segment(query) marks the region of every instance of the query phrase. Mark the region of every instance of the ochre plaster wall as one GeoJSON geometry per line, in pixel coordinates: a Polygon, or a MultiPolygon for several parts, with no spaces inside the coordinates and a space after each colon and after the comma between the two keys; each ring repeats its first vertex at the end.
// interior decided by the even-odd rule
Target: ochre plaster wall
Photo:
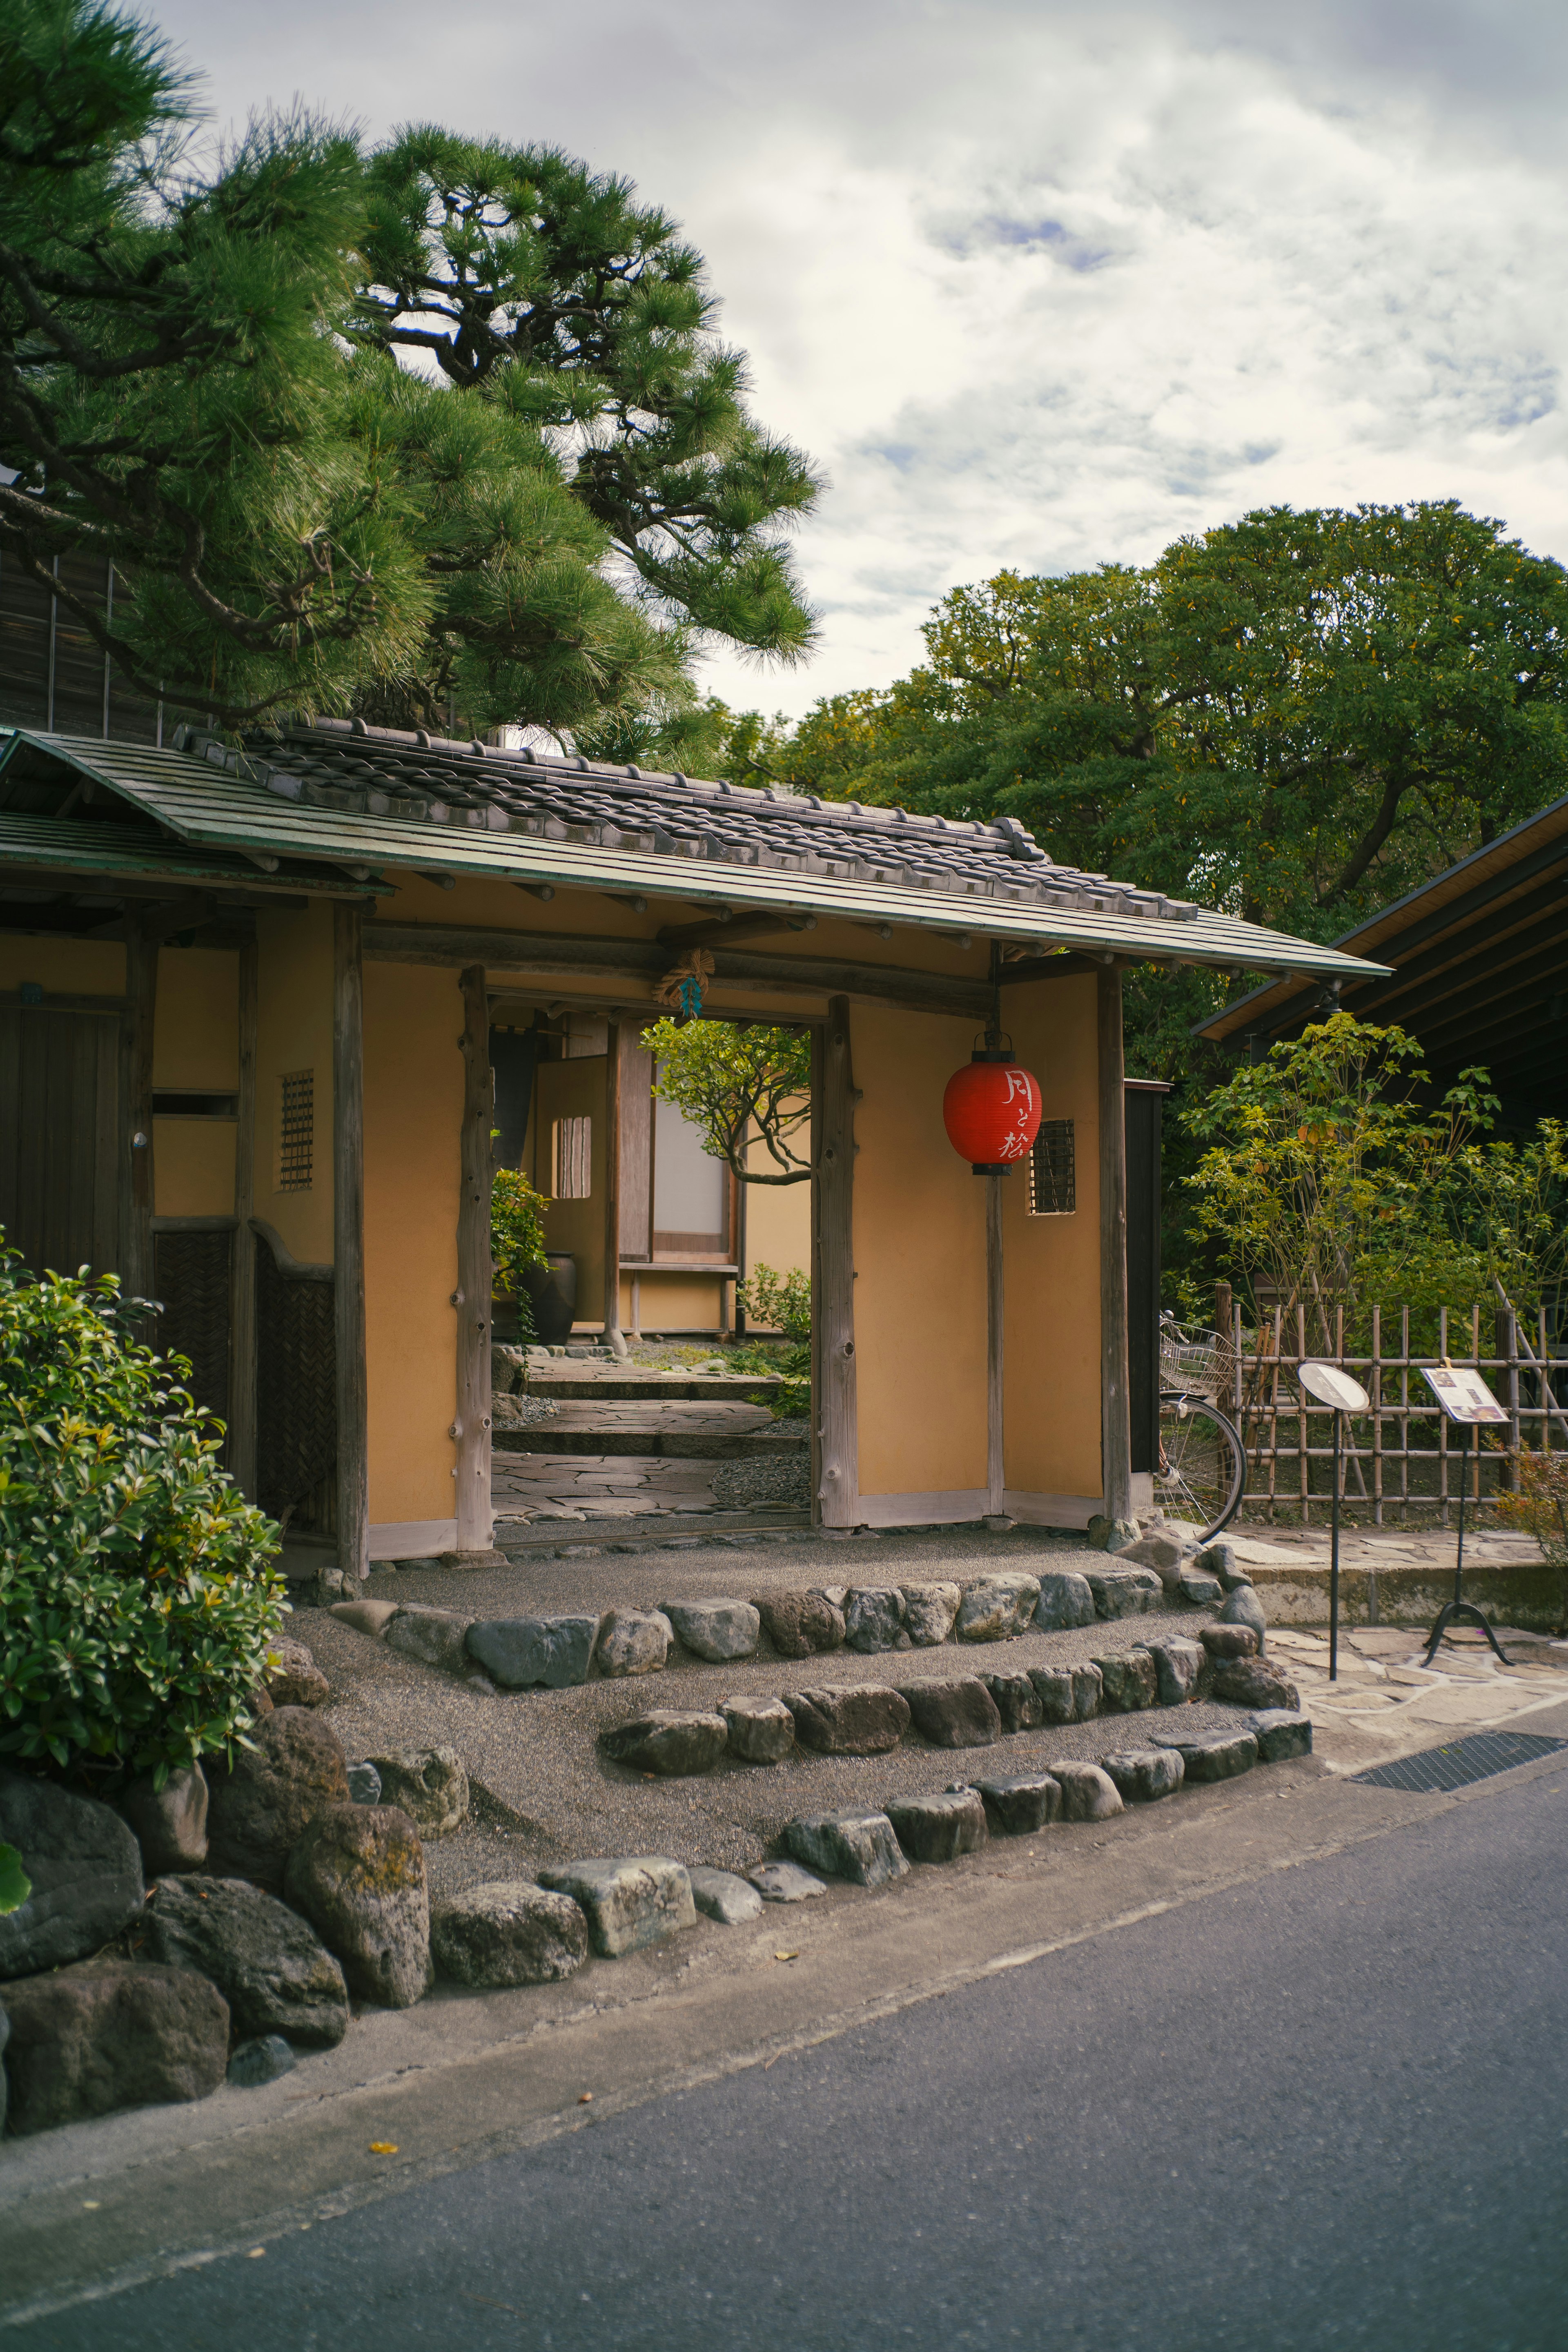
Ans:
{"type": "Polygon", "coordinates": [[[948,1145],[940,1115],[943,1088],[953,1069],[970,1057],[973,1023],[857,1003],[849,1020],[854,1077],[862,1097],[857,1107],[853,1219],[859,1484],[862,1495],[926,1493],[984,1488],[986,1466],[984,1188],[948,1145]]]}
{"type": "Polygon", "coordinates": [[[455,1512],[451,1426],[456,1408],[456,1317],[450,1297],[456,1286],[463,1065],[458,1042],[463,1014],[456,971],[367,962],[364,978],[364,1222],[370,1517],[372,1524],[449,1520],[455,1512]]]}
{"type": "Polygon", "coordinates": [[[154,1090],[192,1089],[232,1093],[238,1085],[237,1033],[238,953],[234,950],[164,948],[160,950],[155,1009],[153,1082],[154,1090]]]}
{"type": "Polygon", "coordinates": [[[1018,1059],[1040,1083],[1045,1118],[1075,1121],[1077,1211],[1066,1216],[1033,1217],[1027,1213],[1027,1171],[1021,1166],[1003,1181],[1005,1306],[1004,1410],[1005,1487],[1021,1493],[1098,1497],[1101,1491],[1096,982],[1088,976],[1009,987],[1004,1012],[1018,1059]]]}
{"type": "Polygon", "coordinates": [[[310,1263],[330,1263],[333,1256],[332,1139],[332,911],[330,903],[292,912],[260,909],[257,916],[258,973],[255,1213],[276,1229],[295,1258],[310,1263]],[[314,1139],[312,1182],[309,1191],[279,1191],[280,1078],[307,1068],[314,1072],[314,1139]]]}
{"type": "Polygon", "coordinates": [[[721,1326],[723,1278],[679,1269],[666,1270],[640,1266],[632,1271],[623,1270],[621,1284],[622,1328],[628,1332],[633,1328],[631,1285],[635,1276],[640,1287],[640,1328],[646,1332],[678,1331],[718,1331],[721,1326]]]}
{"type": "MultiPolygon", "coordinates": [[[[753,1183],[743,1187],[745,1223],[744,1272],[764,1264],[782,1276],[795,1270],[809,1271],[811,1253],[811,1185],[807,1181],[781,1187],[753,1183]]],[[[747,1167],[771,1173],[778,1165],[763,1146],[754,1140],[747,1149],[747,1167]]],[[[786,1139],[790,1148],[802,1158],[809,1156],[810,1124],[804,1124],[786,1139]]],[[[749,1330],[767,1328],[749,1322],[749,1330]]]]}
{"type": "Polygon", "coordinates": [[[48,993],[121,996],[124,990],[124,950],[118,942],[37,938],[13,935],[0,938],[0,989],[15,991],[25,982],[36,982],[48,993]]]}
{"type": "Polygon", "coordinates": [[[153,1120],[154,1177],[154,1213],[161,1216],[230,1216],[234,1215],[237,1126],[234,1120],[160,1117],[153,1120]]]}

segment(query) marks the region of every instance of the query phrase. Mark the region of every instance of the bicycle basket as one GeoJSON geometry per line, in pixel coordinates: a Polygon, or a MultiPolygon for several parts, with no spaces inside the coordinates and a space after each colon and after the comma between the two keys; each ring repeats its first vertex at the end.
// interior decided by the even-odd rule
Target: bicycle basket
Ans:
{"type": "Polygon", "coordinates": [[[1160,1381],[1163,1389],[1204,1393],[1213,1397],[1229,1386],[1235,1348],[1227,1336],[1213,1330],[1183,1328],[1167,1318],[1162,1318],[1160,1332],[1160,1381]]]}

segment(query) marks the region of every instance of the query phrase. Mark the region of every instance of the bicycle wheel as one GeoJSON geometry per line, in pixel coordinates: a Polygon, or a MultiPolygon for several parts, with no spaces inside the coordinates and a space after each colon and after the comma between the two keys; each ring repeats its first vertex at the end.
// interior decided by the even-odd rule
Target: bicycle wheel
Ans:
{"type": "Polygon", "coordinates": [[[1159,1461],[1153,1477],[1153,1499],[1167,1519],[1195,1525],[1201,1540],[1208,1540],[1227,1525],[1239,1507],[1245,1481],[1245,1456],[1239,1435],[1232,1423],[1205,1396],[1163,1391],[1159,1424],[1159,1461]]]}

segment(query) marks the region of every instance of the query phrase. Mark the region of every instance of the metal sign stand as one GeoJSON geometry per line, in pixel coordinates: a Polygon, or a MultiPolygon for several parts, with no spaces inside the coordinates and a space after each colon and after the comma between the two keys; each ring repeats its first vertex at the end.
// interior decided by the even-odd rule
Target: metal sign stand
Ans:
{"type": "Polygon", "coordinates": [[[1440,1371],[1426,1370],[1425,1374],[1448,1420],[1461,1426],[1460,1486],[1454,1591],[1452,1599],[1443,1606],[1431,1632],[1424,1663],[1428,1667],[1449,1624],[1464,1618],[1480,1628],[1500,1664],[1510,1664],[1480,1607],[1464,1600],[1462,1593],[1463,1548],[1471,1431],[1479,1421],[1506,1421],[1506,1416],[1477,1372],[1445,1365],[1440,1371]]]}
{"type": "Polygon", "coordinates": [[[1370,1401],[1364,1389],[1335,1365],[1316,1361],[1304,1361],[1298,1366],[1298,1380],[1310,1395],[1332,1409],[1334,1437],[1331,1521],[1330,1680],[1336,1683],[1340,1607],[1340,1531],[1344,1414],[1367,1411],[1370,1401]]]}

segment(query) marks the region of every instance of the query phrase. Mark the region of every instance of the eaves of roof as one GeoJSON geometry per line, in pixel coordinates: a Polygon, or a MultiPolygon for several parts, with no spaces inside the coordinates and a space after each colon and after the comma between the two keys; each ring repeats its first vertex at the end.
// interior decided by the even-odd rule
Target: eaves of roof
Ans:
{"type": "MultiPolygon", "coordinates": [[[[44,817],[0,810],[0,883],[9,877],[21,885],[32,872],[73,873],[217,888],[232,887],[260,897],[279,884],[242,855],[167,840],[142,825],[44,817]]],[[[371,884],[351,885],[339,875],[301,872],[286,877],[286,892],[311,891],[328,897],[387,895],[371,884]]]]}
{"type": "Polygon", "coordinates": [[[697,905],[802,912],[936,932],[972,932],[1006,941],[1156,962],[1331,976],[1367,970],[1365,961],[1194,906],[1179,919],[1113,911],[1120,887],[1107,884],[1101,906],[1043,908],[1020,881],[1014,899],[1006,878],[969,887],[920,887],[552,838],[502,829],[490,822],[437,824],[416,817],[387,818],[280,797],[261,784],[235,754],[198,757],[184,751],[23,732],[15,740],[55,755],[146,812],[184,842],[215,850],[237,849],[289,862],[288,881],[297,887],[300,864],[441,872],[458,878],[495,878],[680,900],[697,905]]]}

